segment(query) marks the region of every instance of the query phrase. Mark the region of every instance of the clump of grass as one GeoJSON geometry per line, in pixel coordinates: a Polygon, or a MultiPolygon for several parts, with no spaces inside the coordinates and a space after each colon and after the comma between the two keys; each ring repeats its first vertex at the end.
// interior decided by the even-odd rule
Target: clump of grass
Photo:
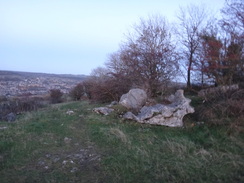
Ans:
{"type": "Polygon", "coordinates": [[[124,143],[128,143],[128,140],[126,136],[123,131],[122,131],[118,128],[112,128],[109,130],[110,134],[114,135],[115,137],[119,139],[124,143]]]}
{"type": "Polygon", "coordinates": [[[119,104],[115,105],[114,105],[110,108],[114,109],[114,110],[117,116],[118,114],[119,116],[124,114],[129,111],[128,110],[126,107],[125,107],[119,104]]]}

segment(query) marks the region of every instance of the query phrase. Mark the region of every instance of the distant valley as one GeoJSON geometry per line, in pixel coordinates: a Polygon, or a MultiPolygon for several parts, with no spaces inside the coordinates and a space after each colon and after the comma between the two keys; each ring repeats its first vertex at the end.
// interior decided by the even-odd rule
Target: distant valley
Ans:
{"type": "Polygon", "coordinates": [[[33,73],[31,72],[5,71],[1,71],[0,69],[0,96],[14,96],[27,95],[25,94],[32,95],[41,95],[45,94],[51,89],[60,89],[62,92],[67,93],[77,84],[79,83],[88,77],[89,76],[83,75],[60,74],[33,73]]]}

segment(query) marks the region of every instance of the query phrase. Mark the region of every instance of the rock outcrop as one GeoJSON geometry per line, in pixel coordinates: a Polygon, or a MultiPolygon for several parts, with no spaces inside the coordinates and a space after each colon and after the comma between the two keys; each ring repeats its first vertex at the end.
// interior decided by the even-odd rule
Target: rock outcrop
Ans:
{"type": "Polygon", "coordinates": [[[136,110],[140,110],[140,108],[144,106],[147,100],[147,95],[145,91],[141,89],[131,89],[129,92],[121,96],[119,103],[121,105],[127,108],[128,109],[136,110]]]}
{"type": "MultiPolygon", "coordinates": [[[[183,118],[186,114],[194,112],[194,108],[190,106],[190,99],[184,97],[183,90],[178,90],[175,94],[168,97],[169,104],[158,104],[151,106],[147,106],[141,107],[146,104],[147,98],[146,92],[140,89],[133,89],[126,94],[121,97],[119,104],[124,106],[129,110],[135,110],[139,111],[138,115],[133,114],[131,111],[127,112],[123,115],[123,118],[126,119],[134,120],[140,123],[146,123],[156,125],[162,125],[172,127],[179,127],[183,126],[183,118]]],[[[115,110],[109,107],[101,107],[93,109],[96,113],[107,115],[115,110]]]]}
{"type": "Polygon", "coordinates": [[[194,108],[190,106],[190,99],[184,97],[183,92],[183,90],[179,90],[174,94],[176,95],[172,95],[167,99],[172,103],[168,105],[158,104],[157,104],[153,106],[145,106],[141,109],[139,114],[135,116],[132,112],[128,112],[122,117],[126,119],[131,119],[136,121],[140,123],[144,123],[174,127],[179,127],[183,126],[183,118],[186,114],[194,112],[194,108]]]}

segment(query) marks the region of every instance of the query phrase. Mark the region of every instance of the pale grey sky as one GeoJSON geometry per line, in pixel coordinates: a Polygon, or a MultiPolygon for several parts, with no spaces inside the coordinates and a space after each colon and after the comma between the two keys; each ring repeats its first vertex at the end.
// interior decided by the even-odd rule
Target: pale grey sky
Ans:
{"type": "Polygon", "coordinates": [[[108,54],[116,51],[120,43],[123,39],[124,33],[128,32],[133,24],[138,22],[140,18],[145,18],[150,14],[158,13],[166,17],[169,21],[173,21],[176,13],[180,6],[185,6],[191,4],[204,4],[216,12],[224,6],[224,0],[88,0],[0,0],[0,70],[8,70],[67,74],[90,74],[91,70],[102,65],[107,59],[108,54]]]}

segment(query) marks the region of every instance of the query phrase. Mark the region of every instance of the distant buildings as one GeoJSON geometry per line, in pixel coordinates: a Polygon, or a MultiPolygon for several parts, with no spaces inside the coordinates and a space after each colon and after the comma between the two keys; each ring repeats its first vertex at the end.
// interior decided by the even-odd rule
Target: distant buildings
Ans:
{"type": "Polygon", "coordinates": [[[60,75],[38,74],[33,73],[11,72],[7,74],[5,73],[8,71],[0,71],[0,96],[12,96],[29,94],[36,95],[40,95],[45,94],[51,89],[59,89],[64,93],[69,93],[70,90],[79,83],[83,80],[84,80],[85,76],[81,77],[82,76],[75,76],[71,77],[70,75],[66,77],[65,76],[65,75],[60,76],[60,75]]]}

